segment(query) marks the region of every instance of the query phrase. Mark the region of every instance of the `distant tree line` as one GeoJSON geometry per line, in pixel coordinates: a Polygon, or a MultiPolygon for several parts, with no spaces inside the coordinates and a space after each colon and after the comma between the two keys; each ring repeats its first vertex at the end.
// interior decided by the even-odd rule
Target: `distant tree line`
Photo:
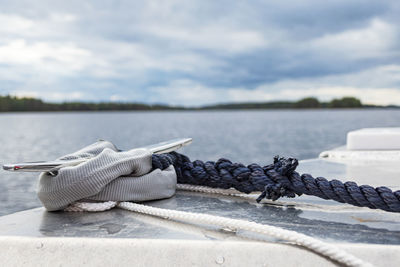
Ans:
{"type": "Polygon", "coordinates": [[[171,110],[180,109],[182,108],[163,105],[151,105],[139,103],[131,103],[109,102],[92,103],[88,102],[73,102],[55,103],[51,103],[43,102],[42,100],[33,98],[20,98],[12,96],[0,96],[0,112],[27,111],[107,111],[142,110],[171,110]]]}
{"type": "MultiPolygon", "coordinates": [[[[320,102],[317,98],[311,97],[307,97],[295,102],[285,101],[264,102],[260,103],[234,103],[215,105],[207,106],[203,109],[307,109],[330,108],[361,108],[366,107],[362,104],[360,100],[354,97],[344,97],[340,99],[334,99],[329,102],[320,102]]],[[[370,105],[369,107],[375,107],[370,105]]]]}
{"type": "MultiPolygon", "coordinates": [[[[20,98],[13,96],[0,96],[0,112],[40,111],[129,111],[142,110],[146,111],[157,110],[210,110],[243,109],[307,109],[330,108],[349,108],[378,107],[380,106],[363,105],[359,99],[352,97],[344,97],[340,99],[334,99],[329,102],[321,102],[317,99],[313,97],[305,98],[295,102],[285,101],[278,101],[258,103],[234,103],[210,105],[197,108],[189,108],[176,106],[160,105],[152,105],[140,103],[105,102],[96,103],[86,102],[76,102],[50,103],[34,98],[20,98]]],[[[399,108],[396,106],[389,106],[392,108],[399,108]]]]}

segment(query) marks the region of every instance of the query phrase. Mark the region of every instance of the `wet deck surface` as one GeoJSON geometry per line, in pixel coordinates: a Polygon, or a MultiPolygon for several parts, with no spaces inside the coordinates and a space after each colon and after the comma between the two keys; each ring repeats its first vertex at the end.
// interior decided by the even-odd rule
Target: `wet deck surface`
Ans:
{"type": "MultiPolygon", "coordinates": [[[[147,205],[170,209],[202,213],[253,221],[297,231],[330,242],[388,244],[400,244],[400,214],[355,207],[304,195],[294,199],[284,199],[274,202],[264,202],[258,205],[254,200],[256,195],[246,198],[178,191],[173,198],[157,201],[146,202],[147,205]]],[[[208,239],[229,240],[258,237],[246,232],[231,232],[214,227],[201,225],[194,225],[166,220],[118,209],[96,213],[48,212],[40,208],[0,217],[0,235],[33,236],[97,237],[128,238],[179,239],[210,240],[208,239]]],[[[350,177],[359,184],[384,185],[388,186],[395,190],[399,189],[400,179],[400,167],[396,162],[380,164],[369,162],[354,162],[345,164],[320,159],[302,162],[299,167],[299,172],[306,172],[318,176],[345,181],[344,177],[350,177]]]]}

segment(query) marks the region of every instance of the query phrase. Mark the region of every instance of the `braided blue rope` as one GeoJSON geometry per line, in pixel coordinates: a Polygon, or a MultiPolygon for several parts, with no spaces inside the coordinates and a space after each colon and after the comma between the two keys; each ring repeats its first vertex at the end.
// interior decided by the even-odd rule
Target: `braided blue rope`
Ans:
{"type": "Polygon", "coordinates": [[[375,188],[367,185],[363,185],[359,186],[354,182],[349,181],[344,183],[338,180],[333,180],[329,181],[322,177],[313,178],[309,173],[300,175],[295,169],[298,165],[298,160],[291,158],[284,158],[276,156],[273,163],[262,167],[257,164],[253,164],[246,166],[239,163],[234,163],[224,158],[220,159],[216,162],[210,161],[205,162],[198,160],[191,162],[187,156],[174,152],[166,154],[153,155],[153,169],[164,169],[173,164],[177,173],[178,183],[186,184],[199,185],[223,189],[234,188],[242,193],[262,192],[256,201],[259,202],[264,198],[276,201],[279,197],[288,197],[292,198],[303,194],[316,196],[325,199],[331,199],[340,202],[362,207],[368,207],[372,209],[379,209],[392,212],[400,212],[400,191],[395,191],[383,186],[375,188]]]}

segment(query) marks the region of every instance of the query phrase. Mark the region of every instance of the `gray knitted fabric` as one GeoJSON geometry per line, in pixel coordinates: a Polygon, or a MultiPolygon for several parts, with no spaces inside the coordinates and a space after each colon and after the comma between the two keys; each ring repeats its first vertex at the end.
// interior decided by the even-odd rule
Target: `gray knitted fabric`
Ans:
{"type": "Polygon", "coordinates": [[[152,168],[151,155],[149,151],[142,149],[135,149],[123,152],[118,152],[117,148],[111,143],[107,141],[99,141],[74,153],[60,158],[60,160],[86,158],[90,158],[88,161],[72,167],[67,167],[61,168],[56,176],[52,176],[46,173],[41,173],[39,178],[38,197],[46,209],[50,211],[59,210],[78,200],[99,201],[142,201],[166,198],[173,196],[175,192],[177,179],[175,171],[172,165],[166,169],[162,171],[158,169],[150,172],[152,168]]]}

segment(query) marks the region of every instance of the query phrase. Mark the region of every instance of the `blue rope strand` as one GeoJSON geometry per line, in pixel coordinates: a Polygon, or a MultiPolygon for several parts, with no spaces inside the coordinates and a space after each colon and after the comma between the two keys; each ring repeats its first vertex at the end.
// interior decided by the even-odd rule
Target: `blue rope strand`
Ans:
{"type": "Polygon", "coordinates": [[[178,183],[186,184],[199,185],[223,189],[234,188],[242,193],[262,192],[256,202],[260,202],[263,198],[270,199],[275,201],[281,197],[288,197],[292,198],[303,194],[316,196],[325,199],[331,199],[340,202],[362,207],[368,207],[372,209],[379,209],[392,212],[400,212],[400,190],[394,192],[390,189],[382,186],[376,188],[366,185],[359,186],[354,182],[347,182],[343,183],[338,180],[333,180],[329,181],[322,177],[315,178],[308,174],[299,174],[295,170],[298,165],[298,160],[291,158],[285,158],[275,157],[273,164],[262,167],[257,164],[253,164],[246,166],[239,163],[234,163],[224,158],[220,159],[216,162],[210,161],[205,162],[198,160],[191,162],[187,156],[174,152],[166,154],[153,155],[152,161],[153,165],[153,169],[164,169],[173,164],[177,173],[178,183]]]}

